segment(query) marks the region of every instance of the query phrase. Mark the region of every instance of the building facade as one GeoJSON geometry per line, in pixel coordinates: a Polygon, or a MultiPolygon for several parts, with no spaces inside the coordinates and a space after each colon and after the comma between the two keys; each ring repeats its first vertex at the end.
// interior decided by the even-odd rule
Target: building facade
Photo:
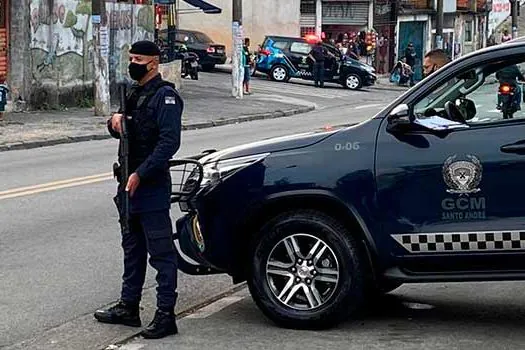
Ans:
{"type": "Polygon", "coordinates": [[[373,27],[373,11],[374,1],[366,0],[302,0],[300,6],[300,11],[301,15],[300,22],[302,35],[314,34],[327,40],[341,41],[345,33],[352,33],[365,32],[373,27]]]}
{"type": "MultiPolygon", "coordinates": [[[[489,33],[489,17],[492,8],[491,1],[483,0],[443,0],[444,9],[442,46],[452,60],[486,46],[489,33]]],[[[434,47],[436,32],[436,0],[404,0],[398,1],[399,7],[397,13],[395,60],[402,59],[408,43],[413,42],[416,52],[415,79],[419,81],[422,77],[422,63],[424,55],[434,47]]]]}
{"type": "MultiPolygon", "coordinates": [[[[300,0],[267,0],[263,1],[253,0],[244,0],[242,12],[243,30],[244,36],[250,38],[253,46],[262,43],[266,35],[279,35],[300,36],[300,0]]],[[[232,43],[232,0],[210,0],[208,1],[223,10],[220,14],[192,13],[184,11],[192,8],[187,4],[181,1],[178,6],[180,10],[178,16],[179,28],[183,29],[200,31],[205,33],[213,40],[218,43],[225,45],[228,55],[231,55],[232,43]]]]}

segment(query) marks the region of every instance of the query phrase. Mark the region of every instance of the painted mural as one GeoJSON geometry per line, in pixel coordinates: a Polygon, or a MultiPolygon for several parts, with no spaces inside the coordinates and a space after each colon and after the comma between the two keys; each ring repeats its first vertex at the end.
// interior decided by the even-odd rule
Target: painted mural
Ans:
{"type": "Polygon", "coordinates": [[[110,47],[109,58],[110,84],[114,87],[117,82],[128,77],[129,54],[128,52],[132,43],[139,40],[154,40],[155,25],[154,20],[153,6],[149,5],[136,5],[117,3],[106,3],[106,14],[108,17],[108,24],[110,32],[110,47]]]}
{"type": "Polygon", "coordinates": [[[93,47],[91,17],[92,9],[90,0],[31,0],[31,47],[33,67],[33,78],[38,82],[49,80],[56,82],[59,86],[81,81],[85,83],[93,80],[93,47]]]}

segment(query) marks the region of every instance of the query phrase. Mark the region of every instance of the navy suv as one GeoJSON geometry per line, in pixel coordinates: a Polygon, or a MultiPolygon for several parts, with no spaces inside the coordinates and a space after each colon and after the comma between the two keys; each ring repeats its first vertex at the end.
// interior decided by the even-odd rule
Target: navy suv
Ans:
{"type": "Polygon", "coordinates": [[[181,198],[180,207],[187,213],[176,222],[175,244],[180,256],[181,270],[190,274],[228,273],[235,283],[247,281],[251,295],[262,312],[280,326],[306,329],[330,327],[353,315],[373,297],[391,291],[405,283],[425,282],[525,280],[525,113],[519,110],[512,119],[503,119],[497,104],[498,85],[495,77],[498,71],[510,65],[522,67],[525,62],[525,42],[518,42],[484,49],[455,60],[418,83],[371,119],[335,130],[288,136],[206,153],[185,185],[196,194],[181,198]]]}

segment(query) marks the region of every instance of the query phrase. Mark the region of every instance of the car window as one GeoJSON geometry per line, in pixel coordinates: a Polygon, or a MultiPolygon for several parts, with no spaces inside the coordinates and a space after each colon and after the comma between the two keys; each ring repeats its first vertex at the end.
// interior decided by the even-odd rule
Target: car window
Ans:
{"type": "Polygon", "coordinates": [[[287,48],[288,44],[288,42],[286,41],[275,41],[272,46],[274,48],[280,49],[281,50],[285,50],[287,48]]]}
{"type": "Polygon", "coordinates": [[[202,43],[209,43],[213,42],[212,39],[205,34],[203,33],[193,33],[194,37],[195,35],[196,40],[202,43]]]}
{"type": "Polygon", "coordinates": [[[341,55],[341,52],[336,48],[332,46],[325,45],[324,47],[331,53],[335,56],[337,57],[341,55]]]}
{"type": "Polygon", "coordinates": [[[525,119],[525,113],[521,108],[524,102],[523,93],[523,87],[525,68],[525,59],[502,60],[481,65],[461,73],[442,83],[413,105],[416,118],[423,118],[433,116],[438,116],[448,119],[457,120],[458,115],[472,125],[497,122],[507,119],[525,119]],[[447,105],[448,101],[455,106],[447,105]]]}
{"type": "Polygon", "coordinates": [[[183,42],[184,42],[184,40],[187,35],[188,34],[178,32],[177,34],[176,32],[176,41],[183,42]]]}
{"type": "Polygon", "coordinates": [[[308,55],[310,52],[312,48],[311,48],[310,44],[309,44],[305,42],[293,42],[291,45],[290,50],[292,53],[296,53],[308,55]]]}

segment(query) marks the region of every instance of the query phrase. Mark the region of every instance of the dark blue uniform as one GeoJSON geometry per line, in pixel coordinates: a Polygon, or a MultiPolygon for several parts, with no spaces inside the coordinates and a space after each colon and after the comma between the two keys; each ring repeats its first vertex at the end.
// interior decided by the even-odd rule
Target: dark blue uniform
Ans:
{"type": "Polygon", "coordinates": [[[324,79],[325,59],[326,49],[321,45],[317,45],[312,48],[311,54],[315,60],[313,64],[313,68],[314,82],[316,87],[321,86],[319,87],[324,87],[324,79]]]}
{"type": "MultiPolygon", "coordinates": [[[[121,300],[128,304],[139,305],[147,267],[147,255],[149,252],[151,266],[157,270],[157,308],[164,310],[173,310],[176,302],[177,272],[176,253],[172,237],[173,233],[172,224],[169,212],[170,207],[171,179],[168,162],[180,147],[181,119],[183,108],[183,101],[174,88],[173,84],[163,81],[160,74],[142,86],[133,86],[127,99],[127,110],[132,119],[128,122],[129,136],[129,174],[136,172],[140,179],[140,183],[135,193],[130,199],[130,232],[122,234],[122,245],[124,252],[124,270],[121,300]]],[[[108,129],[114,138],[120,138],[119,134],[112,129],[109,122],[108,129]]]]}

